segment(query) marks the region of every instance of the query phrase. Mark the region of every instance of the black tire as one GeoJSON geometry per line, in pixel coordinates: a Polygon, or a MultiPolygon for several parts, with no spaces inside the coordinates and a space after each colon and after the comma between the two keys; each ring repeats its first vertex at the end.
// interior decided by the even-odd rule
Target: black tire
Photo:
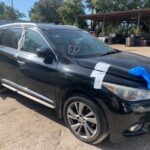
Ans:
{"type": "MultiPolygon", "coordinates": [[[[101,107],[95,104],[92,99],[86,96],[82,95],[75,95],[77,96],[73,96],[66,100],[65,104],[64,105],[63,113],[65,122],[68,127],[73,134],[80,140],[87,143],[93,144],[97,144],[103,141],[109,135],[108,132],[108,124],[107,119],[104,112],[101,108],[101,107]],[[93,133],[96,133],[89,138],[84,138],[76,133],[75,132],[77,131],[72,131],[74,130],[70,127],[73,125],[70,125],[70,116],[68,114],[69,111],[71,107],[76,106],[78,103],[78,107],[81,104],[85,104],[85,108],[82,110],[85,111],[84,109],[88,109],[89,107],[92,113],[93,113],[96,120],[96,125],[94,125],[98,127],[94,127],[93,123],[92,125],[94,128],[96,128],[96,132],[93,133]],[[86,107],[87,105],[87,108],[86,107]]],[[[80,133],[82,133],[81,130],[86,131],[84,126],[85,124],[85,122],[81,125],[81,121],[80,123],[81,118],[79,117],[77,124],[78,124],[83,127],[79,127],[80,133]]],[[[72,117],[71,120],[73,120],[72,117]]],[[[88,131],[90,131],[89,129],[88,131]]],[[[77,108],[76,109],[77,111],[77,108]]],[[[79,111],[79,108],[78,109],[79,111]]],[[[87,124],[87,121],[86,122],[87,124]]]]}
{"type": "Polygon", "coordinates": [[[0,84],[0,94],[3,93],[7,92],[8,90],[8,89],[4,87],[0,84]]]}

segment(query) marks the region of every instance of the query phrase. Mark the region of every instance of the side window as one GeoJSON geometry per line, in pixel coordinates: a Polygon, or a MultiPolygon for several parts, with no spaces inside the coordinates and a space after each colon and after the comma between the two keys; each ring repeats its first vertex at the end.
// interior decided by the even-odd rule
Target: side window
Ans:
{"type": "Polygon", "coordinates": [[[33,30],[30,29],[26,31],[23,43],[21,50],[24,51],[32,53],[35,53],[36,55],[36,50],[39,48],[49,48],[48,44],[46,42],[39,33],[33,30]]]}
{"type": "Polygon", "coordinates": [[[3,33],[1,44],[3,46],[4,46],[17,49],[18,47],[18,43],[21,37],[22,31],[22,29],[20,28],[13,28],[11,29],[5,29],[3,33]]]}

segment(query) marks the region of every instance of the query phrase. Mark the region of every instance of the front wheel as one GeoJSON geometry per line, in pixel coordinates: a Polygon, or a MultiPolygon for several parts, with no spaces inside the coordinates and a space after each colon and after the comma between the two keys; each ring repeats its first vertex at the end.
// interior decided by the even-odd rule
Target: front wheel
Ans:
{"type": "Polygon", "coordinates": [[[106,118],[104,113],[101,108],[94,103],[93,102],[93,101],[88,98],[81,96],[76,96],[69,98],[66,102],[64,108],[64,118],[67,125],[71,131],[79,140],[89,143],[93,144],[97,144],[104,140],[108,135],[108,127],[106,118]]]}

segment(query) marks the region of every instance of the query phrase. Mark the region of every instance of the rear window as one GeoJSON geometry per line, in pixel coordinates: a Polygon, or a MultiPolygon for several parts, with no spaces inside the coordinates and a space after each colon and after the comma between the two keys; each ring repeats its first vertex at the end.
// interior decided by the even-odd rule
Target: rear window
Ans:
{"type": "Polygon", "coordinates": [[[1,42],[1,45],[4,46],[17,49],[18,47],[18,43],[21,37],[22,31],[22,29],[20,28],[13,28],[11,29],[6,29],[4,30],[1,42]]]}

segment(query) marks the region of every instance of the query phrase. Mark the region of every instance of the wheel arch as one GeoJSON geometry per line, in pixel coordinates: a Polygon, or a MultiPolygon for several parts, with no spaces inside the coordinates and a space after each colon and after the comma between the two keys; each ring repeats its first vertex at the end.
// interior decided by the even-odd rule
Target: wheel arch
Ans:
{"type": "Polygon", "coordinates": [[[58,111],[57,112],[59,116],[60,119],[64,119],[63,113],[64,114],[63,110],[66,100],[71,97],[76,96],[83,96],[85,98],[89,99],[97,105],[100,109],[102,113],[102,117],[101,115],[103,122],[102,135],[97,142],[100,143],[98,142],[102,140],[100,139],[103,139],[109,136],[110,132],[109,131],[109,123],[107,115],[103,107],[103,102],[102,100],[98,100],[93,94],[94,94],[96,93],[92,93],[88,91],[86,91],[82,89],[77,89],[73,88],[75,89],[69,89],[64,93],[63,94],[58,104],[60,105],[57,108],[58,111]]]}
{"type": "Polygon", "coordinates": [[[98,100],[97,98],[97,94],[93,91],[89,90],[91,91],[86,90],[83,88],[72,88],[65,90],[65,92],[63,92],[57,101],[56,107],[58,116],[61,120],[63,117],[63,107],[67,99],[73,96],[78,95],[83,95],[84,97],[92,99],[94,103],[100,107],[104,113],[106,118],[107,118],[107,116],[104,110],[103,105],[104,105],[102,100],[98,100]]]}

